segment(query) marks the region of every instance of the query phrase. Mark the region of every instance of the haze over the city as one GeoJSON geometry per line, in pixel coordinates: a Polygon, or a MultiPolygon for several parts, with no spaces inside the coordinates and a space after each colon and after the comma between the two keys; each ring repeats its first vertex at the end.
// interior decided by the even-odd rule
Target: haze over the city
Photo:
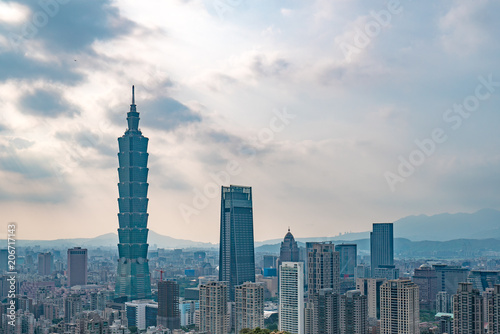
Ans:
{"type": "MultiPolygon", "coordinates": [[[[373,222],[391,222],[408,215],[471,212],[486,208],[499,209],[500,127],[500,47],[498,40],[500,3],[493,1],[393,1],[268,1],[190,0],[156,1],[61,1],[49,8],[31,0],[0,2],[0,208],[3,224],[18,222],[18,239],[47,239],[89,237],[117,231],[118,138],[125,131],[133,84],[142,133],[149,138],[149,228],[166,236],[208,242],[219,242],[220,186],[232,184],[252,186],[255,240],[282,238],[289,226],[296,237],[333,236],[346,231],[369,231],[373,222]]],[[[4,239],[6,227],[0,233],[4,239]]]]}

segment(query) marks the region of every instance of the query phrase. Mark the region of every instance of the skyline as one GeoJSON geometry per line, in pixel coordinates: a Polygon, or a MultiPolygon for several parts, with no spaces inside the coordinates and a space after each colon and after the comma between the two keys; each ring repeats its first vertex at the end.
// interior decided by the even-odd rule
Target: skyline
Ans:
{"type": "Polygon", "coordinates": [[[494,34],[500,27],[496,18],[500,4],[491,1],[428,3],[401,1],[391,7],[381,1],[254,1],[223,2],[226,7],[215,7],[213,1],[174,1],[167,3],[119,1],[103,1],[92,5],[79,0],[54,2],[50,9],[33,1],[0,3],[0,98],[3,108],[0,118],[0,206],[4,224],[18,223],[18,239],[50,239],[90,237],[117,231],[117,137],[123,133],[123,122],[130,99],[130,87],[135,84],[142,129],[150,137],[149,228],[161,234],[178,238],[217,243],[219,236],[219,202],[221,186],[244,185],[253,187],[255,241],[283,237],[289,225],[295,236],[310,237],[369,231],[373,222],[392,222],[408,215],[472,212],[485,208],[499,209],[500,155],[497,149],[500,99],[499,44],[494,34]],[[199,192],[210,194],[194,203],[199,192]],[[46,22],[36,21],[45,12],[46,22]]]}

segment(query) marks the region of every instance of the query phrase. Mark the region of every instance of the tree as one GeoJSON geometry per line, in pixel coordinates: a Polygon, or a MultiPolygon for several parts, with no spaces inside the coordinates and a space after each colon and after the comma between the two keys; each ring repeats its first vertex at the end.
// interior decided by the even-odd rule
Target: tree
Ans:
{"type": "Polygon", "coordinates": [[[252,330],[251,330],[247,328],[241,330],[240,333],[241,334],[290,334],[290,333],[283,331],[272,331],[268,329],[263,329],[258,327],[252,330]]]}

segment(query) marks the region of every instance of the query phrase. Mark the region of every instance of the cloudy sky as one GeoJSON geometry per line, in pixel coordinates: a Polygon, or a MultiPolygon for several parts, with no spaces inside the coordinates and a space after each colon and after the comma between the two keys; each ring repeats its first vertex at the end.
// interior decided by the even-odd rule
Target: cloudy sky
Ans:
{"type": "Polygon", "coordinates": [[[47,239],[94,236],[117,231],[117,138],[124,133],[133,84],[136,88],[136,98],[143,134],[150,138],[149,227],[156,232],[178,238],[218,243],[219,227],[220,185],[236,184],[253,186],[255,238],[259,240],[282,237],[289,225],[296,237],[332,236],[349,231],[369,231],[372,222],[390,222],[408,215],[450,212],[472,212],[482,208],[500,208],[500,86],[499,1],[476,1],[272,0],[195,0],[143,1],[25,0],[0,2],[0,208],[2,224],[18,222],[18,239],[47,239]]]}

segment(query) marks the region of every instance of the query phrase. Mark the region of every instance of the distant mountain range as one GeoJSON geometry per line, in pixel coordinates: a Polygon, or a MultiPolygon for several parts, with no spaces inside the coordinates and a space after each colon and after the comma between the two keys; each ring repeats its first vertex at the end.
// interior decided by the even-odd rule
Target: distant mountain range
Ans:
{"type": "MultiPolygon", "coordinates": [[[[492,209],[483,209],[473,213],[460,213],[452,214],[446,213],[429,216],[425,215],[411,216],[406,217],[393,222],[394,226],[394,238],[404,238],[413,241],[445,241],[459,239],[482,239],[489,238],[500,239],[500,211],[492,209]]],[[[300,238],[296,238],[296,241],[304,242],[319,241],[351,241],[370,238],[370,231],[366,232],[348,233],[333,237],[300,238]]],[[[257,247],[263,245],[270,244],[274,244],[282,241],[282,239],[273,239],[255,243],[257,247]]]]}
{"type": "Polygon", "coordinates": [[[473,213],[460,213],[452,214],[444,213],[431,216],[423,215],[406,217],[394,222],[394,229],[395,237],[406,238],[415,241],[431,240],[438,241],[442,241],[466,238],[471,239],[476,239],[493,238],[500,239],[500,211],[489,209],[483,209],[473,213]]]}
{"type": "MultiPolygon", "coordinates": [[[[447,241],[413,241],[403,238],[395,238],[394,242],[395,256],[402,258],[406,257],[423,258],[462,258],[478,256],[493,256],[498,257],[500,254],[500,240],[491,238],[487,239],[459,239],[447,241]]],[[[357,240],[336,240],[334,244],[349,243],[357,244],[358,253],[368,255],[370,250],[370,239],[361,239],[357,240]]],[[[280,247],[280,243],[259,246],[254,249],[258,253],[264,253],[279,254],[280,247]]],[[[305,244],[299,241],[298,244],[303,247],[305,244]]]]}
{"type": "MultiPolygon", "coordinates": [[[[430,216],[424,215],[405,217],[394,222],[394,229],[395,239],[394,244],[396,256],[449,257],[483,255],[490,253],[496,254],[500,253],[500,211],[489,209],[483,209],[471,214],[465,213],[451,214],[447,213],[430,216]]],[[[307,242],[322,241],[334,241],[334,243],[356,243],[360,252],[369,252],[370,244],[370,232],[362,232],[358,233],[349,233],[334,237],[302,238],[295,238],[301,247],[307,242]]],[[[256,243],[256,252],[271,253],[279,253],[281,239],[274,239],[256,243]]]]}
{"type": "MultiPolygon", "coordinates": [[[[469,244],[474,247],[482,245],[471,241],[460,241],[456,239],[494,239],[500,246],[500,211],[489,209],[483,209],[471,214],[465,213],[450,214],[446,213],[431,216],[423,215],[405,217],[394,222],[395,246],[413,247],[411,245],[423,245],[427,241],[443,242],[452,240],[461,245],[469,244]]],[[[17,240],[17,246],[26,247],[39,245],[42,249],[59,248],[68,248],[77,246],[90,248],[107,247],[116,247],[118,240],[117,234],[109,233],[93,238],[60,239],[56,240],[17,240]]],[[[150,230],[148,241],[152,248],[218,248],[217,244],[178,239],[162,235],[150,230]]],[[[369,246],[369,232],[360,232],[358,233],[348,233],[334,237],[296,238],[299,243],[314,241],[356,242],[360,251],[369,246]]],[[[283,239],[273,239],[255,243],[256,250],[275,250],[283,239]]],[[[6,240],[0,240],[0,247],[5,247],[6,240]]],[[[443,243],[440,247],[451,247],[451,244],[443,243]]]]}
{"type": "MultiPolygon", "coordinates": [[[[55,240],[17,240],[16,242],[17,246],[24,247],[29,247],[40,246],[41,249],[82,247],[87,248],[108,248],[106,247],[116,248],[118,243],[118,235],[114,233],[109,233],[92,238],[59,239],[55,240]]],[[[167,236],[161,235],[151,230],[150,229],[148,236],[148,244],[154,248],[166,248],[170,249],[177,248],[201,248],[205,249],[218,247],[217,244],[198,242],[181,239],[177,239],[167,236]]],[[[3,239],[0,243],[0,247],[5,247],[5,241],[3,239]]]]}

